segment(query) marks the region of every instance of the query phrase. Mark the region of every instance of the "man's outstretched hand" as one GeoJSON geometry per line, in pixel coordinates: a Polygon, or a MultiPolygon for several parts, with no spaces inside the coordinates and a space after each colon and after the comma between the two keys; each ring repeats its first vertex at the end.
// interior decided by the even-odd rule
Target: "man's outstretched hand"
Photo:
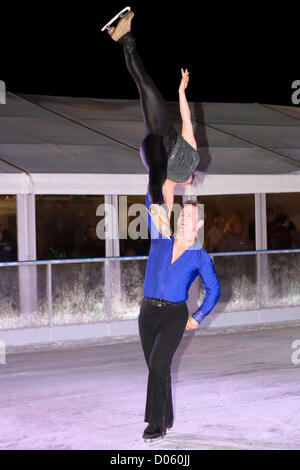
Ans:
{"type": "Polygon", "coordinates": [[[198,328],[199,327],[199,323],[190,315],[189,315],[185,330],[193,330],[198,328]]]}

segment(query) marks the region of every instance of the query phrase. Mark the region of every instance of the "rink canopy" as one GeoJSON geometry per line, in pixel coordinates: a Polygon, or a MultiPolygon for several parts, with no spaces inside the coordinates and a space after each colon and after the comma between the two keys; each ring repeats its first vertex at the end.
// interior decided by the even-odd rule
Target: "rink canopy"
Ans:
{"type": "MultiPolygon", "coordinates": [[[[137,336],[137,320],[150,241],[127,237],[130,218],[129,208],[135,203],[144,204],[148,181],[148,175],[140,159],[139,148],[144,135],[144,125],[139,100],[115,100],[91,98],[17,95],[7,92],[6,104],[0,106],[0,230],[3,240],[0,251],[0,328],[3,340],[9,345],[48,341],[131,335],[137,336]],[[96,209],[107,203],[105,218],[117,235],[100,240],[94,234],[100,217],[96,209]]],[[[221,285],[221,297],[213,313],[204,320],[202,328],[225,328],[240,325],[299,320],[300,198],[300,109],[295,107],[237,103],[190,103],[195,132],[200,154],[200,163],[192,186],[176,188],[175,201],[182,202],[182,196],[193,198],[205,206],[205,230],[209,231],[218,212],[228,221],[233,214],[241,214],[243,230],[239,244],[233,248],[206,248],[213,260],[221,285]],[[271,247],[267,215],[269,208],[289,216],[293,228],[293,245],[271,247]],[[248,241],[241,248],[242,236],[248,241]]],[[[188,306],[190,313],[202,303],[205,293],[199,275],[189,290],[188,306]]],[[[177,130],[181,130],[179,106],[177,102],[167,102],[177,130]]]]}
{"type": "MultiPolygon", "coordinates": [[[[139,155],[139,147],[144,135],[143,118],[139,100],[114,100],[90,98],[25,95],[15,95],[8,92],[6,104],[0,106],[0,194],[144,194],[147,186],[147,175],[139,155]]],[[[190,103],[197,141],[199,146],[201,159],[198,169],[198,177],[192,189],[188,187],[189,194],[234,194],[300,191],[300,109],[295,107],[238,103],[190,103]]],[[[178,102],[169,102],[168,106],[174,118],[175,127],[179,130],[181,124],[178,102]]]]}

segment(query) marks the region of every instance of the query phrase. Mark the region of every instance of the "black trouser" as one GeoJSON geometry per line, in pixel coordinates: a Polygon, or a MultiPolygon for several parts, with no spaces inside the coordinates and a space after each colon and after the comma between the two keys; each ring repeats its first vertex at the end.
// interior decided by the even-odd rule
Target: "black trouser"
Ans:
{"type": "Polygon", "coordinates": [[[155,426],[160,426],[163,428],[169,424],[173,424],[173,411],[170,368],[173,356],[181,340],[184,333],[188,318],[188,310],[185,302],[179,303],[175,306],[160,307],[148,304],[143,298],[138,319],[139,331],[143,350],[146,362],[149,370],[145,414],[145,421],[155,426]]]}
{"type": "Polygon", "coordinates": [[[145,70],[142,62],[137,50],[134,36],[130,32],[121,37],[119,41],[123,46],[127,67],[130,73],[135,81],[139,91],[142,110],[144,118],[145,128],[145,137],[140,148],[140,154],[144,165],[149,173],[149,180],[148,191],[151,202],[160,204],[164,204],[162,186],[167,177],[167,164],[168,158],[176,142],[178,134],[172,123],[171,117],[163,98],[151,78],[145,70]]]}

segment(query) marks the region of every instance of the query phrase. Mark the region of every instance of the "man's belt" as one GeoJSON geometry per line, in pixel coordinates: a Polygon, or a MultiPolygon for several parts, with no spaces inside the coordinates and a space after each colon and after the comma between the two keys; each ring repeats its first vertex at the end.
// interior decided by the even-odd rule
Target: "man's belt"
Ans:
{"type": "Polygon", "coordinates": [[[144,297],[145,302],[152,305],[159,307],[175,306],[181,303],[183,302],[174,302],[168,301],[164,299],[160,299],[147,297],[144,297]]]}

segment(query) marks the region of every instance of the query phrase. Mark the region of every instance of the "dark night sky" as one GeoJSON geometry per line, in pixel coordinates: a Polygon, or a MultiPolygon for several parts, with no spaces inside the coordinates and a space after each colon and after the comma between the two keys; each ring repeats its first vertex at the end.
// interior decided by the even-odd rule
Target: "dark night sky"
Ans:
{"type": "Polygon", "coordinates": [[[15,3],[1,19],[1,34],[2,54],[0,79],[5,81],[7,90],[17,93],[28,93],[73,96],[86,96],[102,98],[138,98],[137,90],[126,70],[121,47],[110,39],[106,33],[101,33],[101,28],[113,15],[129,4],[136,14],[132,30],[137,39],[138,49],[146,67],[167,100],[176,100],[181,66],[190,69],[190,85],[188,89],[188,99],[198,101],[257,102],[291,105],[291,83],[300,77],[296,69],[298,62],[297,45],[299,41],[296,36],[298,28],[296,11],[285,12],[274,4],[267,14],[263,14],[261,7],[251,3],[240,3],[233,9],[226,5],[221,8],[218,2],[207,3],[186,1],[175,7],[173,2],[162,2],[126,1],[74,3],[66,9],[61,6],[65,3],[41,3],[34,7],[30,2],[20,7],[15,3]]]}

